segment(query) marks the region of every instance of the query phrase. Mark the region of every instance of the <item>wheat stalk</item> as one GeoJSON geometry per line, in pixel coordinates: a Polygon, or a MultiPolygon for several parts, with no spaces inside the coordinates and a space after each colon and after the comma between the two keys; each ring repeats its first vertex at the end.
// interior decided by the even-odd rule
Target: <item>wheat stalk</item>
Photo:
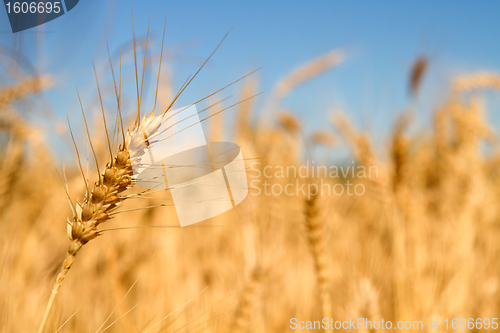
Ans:
{"type": "MultiPolygon", "coordinates": [[[[144,77],[142,78],[140,94],[139,93],[139,78],[137,74],[137,67],[135,43],[135,34],[133,31],[134,51],[134,60],[136,68],[137,95],[138,101],[138,114],[132,130],[125,132],[121,115],[121,58],[120,62],[120,93],[118,91],[110,56],[109,58],[110,66],[113,78],[118,109],[116,128],[119,136],[121,127],[121,142],[118,146],[118,151],[114,155],[111,146],[111,142],[107,127],[103,104],[95,67],[94,71],[109,151],[109,159],[102,173],[98,174],[98,180],[90,191],[88,178],[84,175],[75,141],[70,127],[71,136],[74,142],[80,169],[86,188],[86,193],[82,203],[73,204],[66,187],[68,198],[73,214],[72,220],[67,219],[67,235],[71,242],[60,270],[54,283],[38,332],[43,333],[55,298],[67,273],[72,266],[76,255],[85,244],[99,236],[103,232],[98,230],[99,225],[111,219],[114,212],[129,196],[124,196],[123,192],[134,185],[132,165],[139,162],[149,145],[148,139],[152,139],[159,135],[158,130],[164,115],[175,102],[175,98],[169,107],[158,117],[154,117],[154,108],[149,117],[140,118],[142,91],[144,77]]],[[[97,158],[91,139],[82,102],[77,91],[88,139],[92,151],[94,155],[97,170],[99,170],[97,158]]],[[[163,40],[159,64],[158,79],[160,74],[163,49],[163,40]]],[[[147,49],[147,40],[144,54],[143,74],[145,69],[147,49]]],[[[158,83],[157,82],[156,95],[158,91],[158,83]]]]}
{"type": "Polygon", "coordinates": [[[98,229],[99,225],[111,219],[112,215],[116,208],[126,200],[128,196],[123,196],[123,192],[134,185],[133,176],[132,165],[134,157],[141,153],[138,144],[140,134],[148,132],[144,128],[144,124],[152,118],[149,117],[126,136],[124,142],[120,146],[115,156],[111,156],[112,160],[106,166],[91,190],[88,187],[86,178],[84,180],[87,186],[87,193],[82,203],[77,201],[75,205],[70,201],[73,213],[72,221],[67,220],[67,234],[71,242],[68,249],[65,259],[53,285],[50,297],[38,332],[43,332],[55,298],[60,288],[65,277],[72,265],[76,255],[82,247],[90,241],[97,237],[101,233],[98,229]]]}

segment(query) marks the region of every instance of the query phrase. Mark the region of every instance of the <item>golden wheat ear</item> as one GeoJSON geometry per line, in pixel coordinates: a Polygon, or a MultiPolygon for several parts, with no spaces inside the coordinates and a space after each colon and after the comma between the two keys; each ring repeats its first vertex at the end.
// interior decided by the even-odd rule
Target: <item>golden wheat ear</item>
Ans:
{"type": "Polygon", "coordinates": [[[320,216],[320,206],[318,202],[319,197],[316,194],[306,199],[304,203],[305,205],[304,210],[306,234],[314,261],[316,275],[319,291],[319,295],[322,313],[323,318],[332,318],[332,301],[330,292],[331,276],[330,278],[331,269],[325,249],[326,245],[324,238],[325,238],[324,222],[320,216]]]}
{"type": "MultiPolygon", "coordinates": [[[[98,176],[98,180],[90,191],[88,178],[84,175],[78,151],[71,128],[68,122],[72,139],[74,143],[80,169],[86,188],[86,194],[82,202],[77,201],[74,207],[71,201],[73,218],[67,222],[68,228],[68,237],[71,242],[67,252],[65,260],[53,285],[51,294],[38,331],[40,333],[44,331],[55,298],[67,273],[73,264],[75,256],[84,245],[101,234],[97,227],[112,218],[112,215],[117,208],[121,204],[128,198],[123,192],[134,185],[131,156],[129,149],[131,136],[123,136],[123,140],[118,146],[117,153],[113,154],[110,137],[108,132],[104,109],[95,67],[93,65],[100,102],[103,120],[109,151],[109,159],[101,173],[96,153],[93,146],[83,105],[78,90],[77,94],[80,104],[88,141],[90,147],[94,156],[98,176]]],[[[119,122],[122,123],[119,99],[117,96],[119,117],[119,122]]]]}
{"type": "Polygon", "coordinates": [[[424,75],[427,70],[428,66],[428,60],[426,56],[422,55],[417,58],[414,63],[412,67],[410,72],[409,85],[409,92],[413,97],[417,95],[423,79],[424,75]]]}
{"type": "MultiPolygon", "coordinates": [[[[74,214],[72,221],[68,221],[68,237],[71,242],[64,261],[56,280],[53,285],[52,291],[38,331],[40,333],[44,331],[55,297],[57,294],[67,273],[73,264],[75,256],[83,246],[99,235],[98,226],[113,217],[111,215],[121,203],[127,199],[123,192],[134,185],[133,178],[132,164],[130,158],[130,153],[128,149],[129,143],[126,141],[120,145],[116,154],[112,154],[109,138],[107,134],[110,153],[110,162],[107,163],[102,173],[98,174],[99,181],[96,182],[91,191],[88,187],[89,182],[83,173],[79,157],[78,150],[75,142],[75,149],[77,153],[80,168],[83,179],[86,186],[86,195],[81,203],[77,201],[74,210],[72,207],[74,214]]],[[[84,111],[82,106],[82,112],[89,142],[91,148],[95,158],[97,170],[99,170],[99,166],[90,136],[84,111]]],[[[106,127],[106,124],[103,110],[103,120],[106,127]]],[[[73,141],[74,138],[70,127],[70,131],[73,141]]]]}

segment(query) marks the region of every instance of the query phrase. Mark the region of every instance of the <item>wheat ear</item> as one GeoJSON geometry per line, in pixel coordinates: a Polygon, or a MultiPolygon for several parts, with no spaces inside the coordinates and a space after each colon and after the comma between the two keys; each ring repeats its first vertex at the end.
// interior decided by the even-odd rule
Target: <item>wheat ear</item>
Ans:
{"type": "Polygon", "coordinates": [[[318,198],[316,194],[305,200],[305,223],[307,235],[314,261],[319,291],[319,295],[321,303],[323,318],[332,318],[332,303],[329,288],[330,290],[330,277],[327,256],[325,252],[324,227],[323,222],[319,217],[318,198]]]}
{"type": "Polygon", "coordinates": [[[252,271],[240,296],[239,305],[237,309],[233,324],[233,332],[239,333],[240,332],[245,332],[249,330],[249,326],[252,321],[252,313],[255,308],[255,304],[259,296],[259,288],[261,284],[262,277],[262,273],[261,269],[256,267],[252,271]]]}
{"type": "MultiPolygon", "coordinates": [[[[110,56],[108,52],[110,67],[112,73],[117,103],[117,118],[115,126],[119,138],[121,129],[121,142],[115,155],[112,151],[112,145],[107,127],[102,98],[95,66],[93,66],[97,89],[100,102],[105,132],[109,149],[109,160],[103,172],[98,175],[98,180],[94,185],[92,190],[89,189],[89,183],[83,172],[77,147],[70,126],[70,131],[75,147],[80,169],[86,188],[86,194],[82,204],[78,202],[74,205],[71,200],[67,188],[66,190],[73,215],[72,221],[67,220],[67,234],[71,242],[64,261],[52,289],[38,332],[43,333],[55,298],[67,273],[73,264],[76,255],[83,245],[100,235],[100,231],[97,229],[100,224],[112,218],[113,211],[128,198],[121,194],[135,184],[132,165],[138,162],[149,146],[148,139],[157,134],[163,116],[155,117],[152,111],[149,117],[140,118],[141,110],[142,91],[146,61],[148,38],[146,40],[146,45],[144,53],[143,74],[141,84],[141,91],[139,95],[139,78],[137,74],[137,67],[135,41],[135,34],[133,26],[133,13],[132,15],[132,32],[134,44],[134,60],[136,73],[137,93],[138,103],[137,118],[132,130],[125,133],[121,111],[121,56],[120,60],[120,82],[118,91],[110,56]]],[[[98,172],[100,170],[94,148],[92,144],[83,106],[79,95],[77,91],[90,147],[93,153],[98,172]]],[[[162,43],[162,50],[159,61],[158,79],[160,75],[166,25],[165,21],[162,43]]],[[[156,94],[158,90],[158,82],[157,80],[156,94]]]]}
{"type": "Polygon", "coordinates": [[[338,65],[345,59],[346,55],[344,51],[335,49],[314,59],[302,66],[301,66],[293,71],[283,79],[279,81],[275,88],[274,92],[280,99],[285,97],[293,90],[300,85],[326,71],[338,65]]]}
{"type": "Polygon", "coordinates": [[[471,74],[460,76],[456,78],[452,81],[452,91],[457,93],[461,93],[466,92],[471,90],[484,89],[489,89],[487,88],[496,89],[500,89],[500,75],[496,73],[492,72],[479,72],[471,74]]]}
{"type": "Polygon", "coordinates": [[[115,157],[112,157],[112,162],[108,163],[91,191],[87,188],[87,192],[82,204],[78,202],[73,207],[72,203],[73,217],[71,222],[68,218],[67,225],[68,236],[71,242],[64,261],[56,280],[53,285],[51,294],[38,333],[43,332],[56,295],[61,286],[66,275],[73,263],[75,256],[82,247],[84,245],[99,235],[98,226],[111,218],[111,213],[127,198],[120,194],[133,185],[133,173],[131,165],[131,156],[128,148],[131,136],[127,135],[126,142],[119,148],[115,157]]]}

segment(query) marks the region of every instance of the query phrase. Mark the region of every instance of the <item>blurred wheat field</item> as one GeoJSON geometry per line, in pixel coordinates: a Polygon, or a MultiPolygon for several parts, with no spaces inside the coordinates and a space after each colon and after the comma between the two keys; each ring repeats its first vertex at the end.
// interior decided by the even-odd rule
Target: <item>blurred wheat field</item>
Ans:
{"type": "MultiPolygon", "coordinates": [[[[497,134],[488,126],[482,92],[489,88],[498,88],[500,76],[490,73],[478,73],[451,81],[447,101],[435,111],[431,126],[418,132],[408,131],[416,112],[410,107],[395,121],[392,134],[383,147],[376,147],[369,135],[352,126],[346,114],[332,114],[332,132],[315,131],[308,142],[309,148],[323,146],[332,151],[343,145],[348,146],[356,166],[377,166],[378,177],[349,179],[367,189],[363,195],[255,195],[253,189],[242,203],[224,214],[188,228],[147,228],[112,231],[99,236],[79,254],[58,295],[46,332],[55,332],[68,320],[60,332],[117,332],[289,332],[291,318],[302,320],[365,318],[370,320],[423,321],[426,331],[428,318],[496,318],[499,310],[500,244],[500,182],[497,134]],[[492,153],[485,154],[484,143],[491,145],[492,153]]],[[[1,131],[0,182],[0,332],[32,332],[38,327],[51,286],[68,246],[65,222],[70,213],[64,188],[53,167],[61,168],[56,155],[37,135],[40,131],[19,108],[19,101],[34,99],[37,93],[52,86],[50,78],[29,78],[0,88],[0,127],[1,131]]],[[[257,110],[251,100],[236,107],[235,140],[241,146],[247,164],[249,183],[268,166],[304,166],[301,121],[280,108],[279,103],[272,103],[275,125],[261,125],[256,120],[257,110]]],[[[178,220],[173,206],[141,209],[117,215],[105,227],[176,225],[178,220]]],[[[278,100],[293,91],[294,87],[339,63],[344,55],[334,51],[300,68],[278,84],[275,93],[278,100]]],[[[65,167],[71,198],[81,198],[86,189],[75,163],[65,167]]],[[[226,119],[223,112],[212,119],[210,131],[213,141],[218,141],[226,119]]],[[[243,100],[257,92],[258,80],[250,78],[244,82],[240,96],[243,100]]],[[[160,199],[150,198],[128,202],[126,209],[154,206],[160,199]]],[[[269,180],[274,183],[318,183],[318,178],[283,178],[269,180]]],[[[415,75],[409,79],[414,90],[419,88],[415,75]]],[[[330,184],[347,180],[322,177],[330,184]]]]}

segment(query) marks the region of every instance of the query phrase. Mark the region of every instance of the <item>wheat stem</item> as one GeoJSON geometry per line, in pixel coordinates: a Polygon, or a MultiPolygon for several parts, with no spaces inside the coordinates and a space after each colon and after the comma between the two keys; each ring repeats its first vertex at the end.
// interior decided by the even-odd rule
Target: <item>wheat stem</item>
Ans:
{"type": "Polygon", "coordinates": [[[51,294],[44,313],[40,326],[37,332],[39,333],[43,333],[49,316],[55,297],[57,294],[58,293],[53,291],[55,290],[52,290],[51,294]]]}
{"type": "Polygon", "coordinates": [[[66,257],[58,274],[55,282],[54,282],[52,290],[38,331],[38,333],[43,333],[45,329],[49,315],[51,311],[55,298],[58,292],[67,273],[73,264],[75,255],[80,249],[82,245],[81,242],[73,241],[70,246],[66,255],[66,257]]]}

